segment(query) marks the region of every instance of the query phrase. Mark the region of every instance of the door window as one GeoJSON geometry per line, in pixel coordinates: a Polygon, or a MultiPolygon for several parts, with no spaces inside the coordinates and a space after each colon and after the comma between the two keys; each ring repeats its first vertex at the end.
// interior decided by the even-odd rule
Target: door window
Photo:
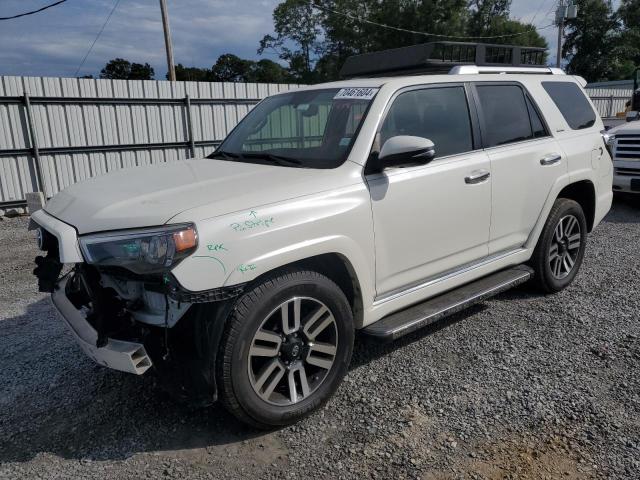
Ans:
{"type": "MultiPolygon", "coordinates": [[[[490,147],[528,140],[535,138],[526,98],[521,87],[514,85],[478,85],[477,89],[479,102],[484,122],[483,136],[485,147],[490,147]]],[[[540,133],[541,120],[537,117],[539,124],[536,128],[540,133]]],[[[534,108],[530,109],[535,112],[534,108]]]]}
{"type": "Polygon", "coordinates": [[[526,96],[526,102],[529,113],[534,138],[539,138],[544,137],[549,135],[549,134],[543,122],[537,109],[536,109],[528,96],[526,96]]]}
{"type": "Polygon", "coordinates": [[[433,88],[406,91],[397,96],[389,110],[380,131],[380,146],[392,136],[405,135],[422,137],[431,140],[435,146],[436,157],[441,157],[473,150],[473,139],[469,111],[464,88],[460,86],[453,87],[433,88]]]}

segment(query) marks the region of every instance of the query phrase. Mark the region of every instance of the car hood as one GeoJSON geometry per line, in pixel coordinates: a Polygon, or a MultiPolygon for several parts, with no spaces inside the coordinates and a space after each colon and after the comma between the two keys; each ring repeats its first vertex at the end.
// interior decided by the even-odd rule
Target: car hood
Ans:
{"type": "Polygon", "coordinates": [[[617,126],[612,128],[607,131],[608,134],[640,134],[640,121],[631,121],[633,122],[628,122],[617,126]]]}
{"type": "Polygon", "coordinates": [[[77,229],[79,234],[101,231],[162,225],[178,214],[197,207],[206,206],[207,218],[334,188],[339,169],[325,170],[296,168],[208,159],[200,159],[126,169],[101,176],[70,186],[50,199],[45,206],[45,211],[77,229]]]}

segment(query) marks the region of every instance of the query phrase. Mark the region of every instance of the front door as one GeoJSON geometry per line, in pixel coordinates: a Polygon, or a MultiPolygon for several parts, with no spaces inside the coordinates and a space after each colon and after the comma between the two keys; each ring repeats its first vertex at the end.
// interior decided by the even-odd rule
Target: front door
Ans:
{"type": "Polygon", "coordinates": [[[397,135],[412,135],[430,139],[435,145],[436,157],[426,165],[392,168],[367,176],[372,202],[375,235],[377,295],[381,296],[407,288],[475,261],[487,256],[491,208],[491,181],[490,162],[486,154],[480,148],[470,118],[468,98],[464,85],[452,85],[413,88],[402,91],[393,99],[378,134],[375,149],[384,144],[387,139],[397,135]]]}

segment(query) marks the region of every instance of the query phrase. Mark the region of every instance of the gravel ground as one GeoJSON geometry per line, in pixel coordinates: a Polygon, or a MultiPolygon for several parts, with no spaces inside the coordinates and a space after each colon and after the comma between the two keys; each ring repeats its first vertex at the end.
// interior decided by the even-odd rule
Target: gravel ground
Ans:
{"type": "Polygon", "coordinates": [[[640,467],[640,382],[636,371],[640,363],[640,246],[640,204],[617,199],[611,213],[590,238],[585,262],[575,284],[560,294],[544,297],[523,288],[506,293],[444,323],[387,346],[358,338],[352,368],[339,391],[323,410],[297,425],[269,433],[252,431],[234,420],[220,406],[200,411],[172,403],[150,379],[99,368],[81,353],[45,295],[37,293],[31,270],[35,249],[24,218],[0,220],[0,378],[0,478],[366,478],[568,478],[638,478],[640,467]]]}

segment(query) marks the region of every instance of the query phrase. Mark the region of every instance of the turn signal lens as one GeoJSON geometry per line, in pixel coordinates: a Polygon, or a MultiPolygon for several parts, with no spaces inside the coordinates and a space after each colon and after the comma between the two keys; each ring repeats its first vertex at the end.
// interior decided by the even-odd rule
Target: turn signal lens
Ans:
{"type": "Polygon", "coordinates": [[[197,244],[197,235],[195,229],[189,227],[188,229],[180,231],[173,233],[173,237],[175,245],[176,252],[181,252],[187,250],[193,249],[197,244]]]}

